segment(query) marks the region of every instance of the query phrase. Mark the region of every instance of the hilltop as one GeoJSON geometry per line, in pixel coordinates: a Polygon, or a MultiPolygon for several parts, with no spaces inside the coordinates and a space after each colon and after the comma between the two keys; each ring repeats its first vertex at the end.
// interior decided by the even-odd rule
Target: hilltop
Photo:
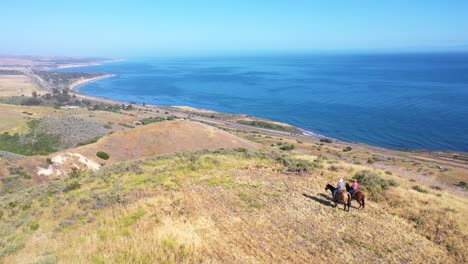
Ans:
{"type": "Polygon", "coordinates": [[[75,82],[96,78],[92,75],[58,83],[45,81],[38,71],[26,72],[24,66],[17,62],[17,74],[0,74],[0,89],[7,78],[10,87],[0,95],[0,263],[198,263],[202,262],[243,263],[308,263],[353,261],[365,263],[399,262],[406,263],[466,263],[468,234],[467,208],[468,153],[392,150],[331,139],[305,133],[290,125],[240,114],[235,115],[185,107],[168,107],[148,106],[91,97],[69,89],[75,82]],[[354,200],[350,212],[343,212],[342,206],[334,207],[329,192],[324,190],[326,183],[335,184],[339,177],[350,183],[354,177],[360,180],[360,189],[367,194],[366,209],[358,210],[354,200]],[[20,95],[26,90],[15,90],[22,82],[31,94],[20,95]],[[27,105],[32,100],[38,104],[27,105]]]}

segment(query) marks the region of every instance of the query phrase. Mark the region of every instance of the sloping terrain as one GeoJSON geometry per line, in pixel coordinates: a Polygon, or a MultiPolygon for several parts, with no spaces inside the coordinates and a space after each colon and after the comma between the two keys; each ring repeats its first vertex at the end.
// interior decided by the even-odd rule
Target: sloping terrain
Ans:
{"type": "Polygon", "coordinates": [[[227,132],[201,123],[188,121],[168,121],[139,127],[134,129],[114,133],[100,139],[94,143],[80,147],[71,149],[48,155],[48,164],[46,157],[38,156],[31,157],[18,161],[17,165],[24,168],[34,177],[33,182],[40,183],[56,176],[64,176],[68,174],[75,168],[86,170],[97,170],[101,165],[114,163],[121,161],[137,159],[157,154],[162,154],[202,150],[210,150],[222,148],[256,148],[255,144],[242,139],[227,132]],[[109,159],[105,160],[98,157],[97,152],[104,152],[109,155],[109,159]]]}
{"type": "MultiPolygon", "coordinates": [[[[222,150],[154,157],[107,166],[94,173],[78,173],[44,184],[28,188],[0,198],[0,209],[2,213],[0,254],[5,263],[169,263],[298,263],[348,262],[351,258],[356,263],[450,263],[467,262],[466,200],[444,191],[413,187],[414,183],[397,175],[390,175],[378,170],[371,170],[381,182],[393,183],[388,189],[380,189],[375,199],[368,199],[365,210],[357,210],[354,206],[349,213],[332,206],[324,186],[342,176],[349,181],[351,176],[369,168],[314,156],[239,149],[235,151],[222,150]],[[308,169],[306,174],[287,174],[288,168],[300,165],[308,169]]],[[[361,185],[368,194],[374,191],[370,181],[361,185]]]]}
{"type": "Polygon", "coordinates": [[[109,129],[106,129],[104,123],[93,120],[86,120],[74,117],[47,117],[40,120],[35,128],[37,132],[58,136],[60,141],[60,148],[63,149],[75,147],[80,143],[87,141],[94,138],[98,138],[103,136],[109,132],[109,129]]]}
{"type": "Polygon", "coordinates": [[[197,122],[187,121],[168,121],[140,127],[126,131],[118,132],[101,139],[96,143],[69,150],[71,152],[76,152],[105,164],[120,161],[135,159],[156,154],[161,154],[208,149],[229,148],[253,148],[254,144],[217,128],[197,122]],[[104,151],[110,155],[109,160],[101,160],[95,156],[98,151],[104,151]]]}

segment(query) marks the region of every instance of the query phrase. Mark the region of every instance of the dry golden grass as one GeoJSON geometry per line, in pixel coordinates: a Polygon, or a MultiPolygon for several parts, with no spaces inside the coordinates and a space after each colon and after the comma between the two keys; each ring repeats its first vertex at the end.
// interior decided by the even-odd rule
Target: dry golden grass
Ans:
{"type": "Polygon", "coordinates": [[[27,76],[23,75],[0,75],[0,97],[15,96],[19,96],[23,95],[27,96],[31,96],[33,91],[39,91],[36,87],[27,76]]]}
{"type": "Polygon", "coordinates": [[[79,153],[85,156],[96,160],[95,154],[99,151],[104,151],[110,155],[110,159],[106,161],[102,160],[97,161],[107,164],[122,161],[136,159],[156,154],[161,154],[208,149],[227,148],[236,148],[240,147],[249,148],[254,148],[253,144],[243,139],[237,137],[222,130],[201,123],[188,121],[168,121],[166,122],[156,123],[121,132],[117,132],[101,139],[96,143],[73,149],[67,151],[79,153]]]}
{"type": "MultiPolygon", "coordinates": [[[[313,140],[302,140],[288,136],[263,135],[238,131],[235,136],[217,128],[190,121],[173,121],[153,124],[115,133],[103,138],[96,143],[67,151],[81,153],[96,160],[95,153],[102,150],[108,152],[114,165],[106,166],[96,173],[85,173],[77,178],[62,177],[44,184],[22,189],[0,197],[0,263],[173,263],[310,263],[354,261],[360,263],[467,263],[468,215],[466,192],[454,191],[453,182],[466,179],[467,169],[441,164],[436,161],[422,161],[407,153],[344,143],[323,144],[313,140]],[[355,201],[350,212],[343,212],[341,207],[333,208],[324,187],[328,182],[333,184],[341,177],[347,180],[361,170],[369,170],[384,179],[396,182],[397,186],[389,187],[379,199],[367,200],[366,210],[357,211],[355,201]],[[259,148],[277,151],[273,153],[248,150],[207,152],[147,158],[141,161],[118,163],[130,159],[138,159],[149,155],[221,148],[259,148]],[[312,164],[307,174],[287,174],[284,159],[312,164]],[[280,152],[278,143],[295,144],[293,152],[280,152]],[[345,146],[353,146],[350,152],[343,152],[345,146]],[[439,165],[449,170],[438,170],[439,165]]],[[[138,111],[123,114],[79,109],[55,109],[48,107],[0,105],[0,129],[18,132],[28,119],[49,116],[73,116],[109,122],[130,124],[152,114],[138,111]]],[[[19,162],[26,168],[45,164],[45,157],[33,157],[19,162]]]]}
{"type": "MultiPolygon", "coordinates": [[[[47,197],[47,188],[41,192],[48,199],[34,196],[34,189],[30,192],[35,198],[23,215],[23,223],[14,231],[23,237],[23,246],[3,259],[5,263],[29,263],[37,260],[54,259],[61,263],[307,263],[354,261],[360,263],[451,263],[467,261],[466,247],[467,241],[466,198],[423,186],[428,193],[418,192],[412,188],[416,183],[396,175],[388,175],[378,169],[374,172],[386,178],[395,180],[400,184],[385,192],[387,198],[379,202],[367,201],[366,210],[345,212],[330,205],[329,194],[324,189],[325,184],[343,176],[347,181],[354,172],[370,168],[363,165],[355,165],[331,159],[321,159],[305,154],[284,156],[295,161],[306,160],[318,164],[307,175],[285,174],[286,168],[281,161],[281,154],[271,154],[264,152],[246,152],[221,151],[201,154],[176,155],[163,158],[149,158],[143,161],[117,165],[78,179],[81,188],[47,197]],[[35,221],[38,225],[37,230],[30,230],[28,221],[35,221]],[[106,197],[119,198],[105,204],[106,197]],[[339,167],[337,171],[330,171],[331,166],[339,167]],[[64,225],[66,220],[72,222],[64,225]]],[[[4,218],[14,222],[15,216],[5,209],[4,218]]],[[[77,179],[63,179],[59,181],[71,182],[77,179]]]]}
{"type": "Polygon", "coordinates": [[[23,114],[10,114],[12,113],[5,114],[1,112],[0,113],[0,133],[8,132],[8,133],[12,134],[17,133],[21,134],[27,132],[28,127],[27,126],[27,121],[30,119],[23,114]]]}

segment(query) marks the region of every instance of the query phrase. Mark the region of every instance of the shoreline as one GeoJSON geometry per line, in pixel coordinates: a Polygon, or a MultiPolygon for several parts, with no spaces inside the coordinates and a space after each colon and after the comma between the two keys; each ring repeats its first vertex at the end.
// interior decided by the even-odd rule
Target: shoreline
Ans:
{"type": "MultiPolygon", "coordinates": [[[[123,101],[119,100],[86,94],[79,91],[79,87],[90,83],[96,81],[108,78],[115,77],[115,74],[107,74],[105,75],[89,79],[80,80],[70,85],[70,89],[75,92],[76,92],[79,97],[92,100],[99,101],[104,103],[117,104],[129,104],[130,102],[123,101]]],[[[302,131],[302,134],[293,134],[293,133],[276,130],[270,130],[277,133],[293,136],[298,136],[306,138],[317,139],[325,138],[330,139],[338,143],[344,141],[309,131],[299,127],[286,123],[280,121],[272,120],[260,117],[255,117],[249,116],[256,119],[264,120],[270,122],[281,122],[282,124],[296,128],[302,131]]],[[[178,107],[176,106],[169,105],[167,106],[146,104],[145,107],[159,108],[170,107],[178,107]]],[[[264,128],[253,127],[260,130],[269,130],[264,128]]],[[[213,110],[208,110],[217,113],[224,113],[213,110]]],[[[192,107],[196,110],[205,110],[192,107]]],[[[137,104],[136,106],[141,106],[137,104]]]]}
{"type": "MultiPolygon", "coordinates": [[[[463,151],[447,149],[436,150],[424,149],[412,149],[390,148],[377,145],[373,145],[363,142],[355,142],[343,140],[321,134],[310,131],[282,121],[273,120],[261,117],[256,117],[244,114],[252,118],[262,120],[269,122],[278,122],[301,130],[302,134],[297,134],[276,130],[267,129],[256,127],[251,127],[259,130],[268,131],[290,136],[317,140],[324,139],[329,139],[336,143],[343,144],[350,144],[356,146],[363,146],[381,150],[402,151],[404,152],[411,151],[434,152],[441,151],[464,153],[463,151]]],[[[125,101],[92,95],[83,93],[79,91],[79,87],[90,83],[96,81],[117,76],[115,74],[108,74],[90,79],[82,79],[70,85],[71,90],[77,93],[77,96],[87,99],[112,104],[131,104],[131,101],[125,101]]],[[[158,105],[146,104],[146,107],[158,108],[173,107],[178,107],[171,105],[158,105]]],[[[218,113],[224,113],[226,112],[220,112],[213,110],[192,107],[188,106],[197,110],[206,110],[218,113]]],[[[227,114],[243,114],[241,113],[226,113],[227,114]]],[[[135,106],[140,106],[139,104],[135,104],[135,106]]]]}
{"type": "Polygon", "coordinates": [[[105,63],[110,63],[115,62],[126,61],[123,59],[116,59],[114,60],[109,60],[93,62],[85,63],[66,64],[60,65],[53,68],[58,69],[76,68],[92,66],[97,66],[101,65],[105,63]]]}
{"type": "Polygon", "coordinates": [[[116,76],[115,74],[107,74],[105,75],[93,78],[87,79],[81,79],[71,84],[70,84],[69,88],[74,91],[79,92],[78,88],[83,85],[100,80],[106,79],[109,78],[116,76]]]}
{"type": "MultiPolygon", "coordinates": [[[[90,83],[96,81],[108,78],[115,77],[115,74],[109,74],[89,79],[80,80],[70,85],[70,89],[78,94],[79,97],[89,99],[106,103],[119,104],[129,104],[129,102],[87,94],[79,91],[79,87],[90,83]]],[[[318,139],[325,138],[330,139],[336,142],[344,142],[344,141],[334,138],[323,135],[309,131],[299,127],[280,121],[272,120],[260,117],[247,116],[257,119],[264,120],[270,122],[279,122],[285,125],[299,129],[303,134],[295,134],[288,132],[276,130],[272,130],[272,131],[285,134],[289,134],[291,136],[296,136],[298,135],[307,138],[318,139]]],[[[147,104],[146,103],[145,107],[159,108],[170,107],[176,107],[178,106],[166,105],[168,106],[147,104]]],[[[260,130],[271,130],[257,127],[253,127],[260,130]]],[[[212,110],[208,110],[217,113],[225,113],[212,110]]],[[[201,109],[192,107],[196,110],[205,110],[201,109]]],[[[137,107],[141,105],[136,104],[137,107]]]]}

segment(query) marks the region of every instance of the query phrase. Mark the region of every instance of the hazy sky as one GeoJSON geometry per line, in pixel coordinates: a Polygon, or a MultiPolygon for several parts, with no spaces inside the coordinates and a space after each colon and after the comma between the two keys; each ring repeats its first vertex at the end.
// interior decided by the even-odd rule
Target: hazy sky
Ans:
{"type": "Polygon", "coordinates": [[[367,50],[371,51],[432,50],[468,50],[468,0],[354,0],[325,0],[321,1],[281,0],[225,0],[145,1],[139,0],[125,1],[81,0],[77,1],[17,0],[0,0],[0,54],[63,55],[118,56],[131,56],[197,53],[213,53],[255,51],[304,51],[346,51],[367,50]]]}

